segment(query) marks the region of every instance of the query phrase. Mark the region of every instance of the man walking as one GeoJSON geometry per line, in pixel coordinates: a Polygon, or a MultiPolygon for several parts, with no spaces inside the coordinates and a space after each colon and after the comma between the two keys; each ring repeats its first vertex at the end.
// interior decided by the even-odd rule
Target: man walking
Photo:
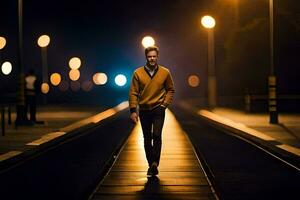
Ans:
{"type": "Polygon", "coordinates": [[[38,90],[38,84],[37,77],[33,69],[30,69],[27,76],[25,77],[26,87],[25,93],[26,95],[26,105],[25,110],[26,108],[26,115],[28,111],[29,108],[30,116],[30,121],[34,123],[36,123],[36,94],[38,90]]]}
{"type": "Polygon", "coordinates": [[[162,131],[165,115],[165,109],[172,101],[174,93],[174,84],[170,73],[168,69],[162,66],[157,64],[159,49],[155,46],[151,46],[145,49],[145,54],[147,62],[145,66],[140,67],[134,71],[129,92],[129,105],[131,114],[130,117],[134,123],[138,123],[138,117],[140,117],[144,140],[144,146],[149,168],[147,174],[148,176],[157,175],[158,173],[158,167],[160,159],[162,140],[162,131]]]}

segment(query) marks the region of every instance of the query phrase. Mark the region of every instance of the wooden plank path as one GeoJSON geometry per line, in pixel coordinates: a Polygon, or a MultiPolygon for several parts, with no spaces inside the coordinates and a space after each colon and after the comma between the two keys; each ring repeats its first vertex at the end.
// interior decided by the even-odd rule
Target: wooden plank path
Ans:
{"type": "Polygon", "coordinates": [[[149,200],[158,199],[169,199],[175,200],[180,199],[189,200],[202,199],[200,200],[213,199],[218,199],[214,192],[196,156],[192,146],[189,140],[186,136],[172,113],[168,110],[166,110],[165,124],[163,130],[162,152],[158,176],[150,178],[146,175],[148,167],[144,151],[142,131],[139,123],[135,128],[120,153],[114,164],[105,178],[99,185],[96,191],[90,199],[97,200],[132,200],[145,199],[149,200]]]}

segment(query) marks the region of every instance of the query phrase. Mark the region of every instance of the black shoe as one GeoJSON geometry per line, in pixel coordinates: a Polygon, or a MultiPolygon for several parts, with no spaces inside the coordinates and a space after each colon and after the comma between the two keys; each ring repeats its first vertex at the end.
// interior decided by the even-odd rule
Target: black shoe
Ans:
{"type": "Polygon", "coordinates": [[[150,168],[151,171],[154,176],[158,174],[158,170],[157,165],[156,163],[152,163],[151,167],[150,168]]]}
{"type": "Polygon", "coordinates": [[[147,173],[148,178],[149,177],[153,176],[152,168],[150,167],[149,166],[147,173]]]}

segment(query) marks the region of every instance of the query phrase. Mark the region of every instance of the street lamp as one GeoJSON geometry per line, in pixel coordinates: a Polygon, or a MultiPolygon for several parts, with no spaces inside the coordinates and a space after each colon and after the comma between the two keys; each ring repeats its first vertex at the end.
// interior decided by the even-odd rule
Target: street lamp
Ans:
{"type": "Polygon", "coordinates": [[[274,45],[273,34],[274,36],[273,29],[273,0],[269,0],[269,17],[270,17],[269,21],[270,25],[269,24],[270,31],[269,29],[270,39],[270,73],[268,79],[268,86],[269,92],[268,96],[269,114],[269,122],[273,124],[277,124],[278,122],[277,100],[276,89],[276,79],[274,67],[274,45]]]}
{"type": "Polygon", "coordinates": [[[145,49],[150,46],[154,46],[155,44],[155,39],[154,41],[153,37],[149,36],[145,36],[142,40],[141,44],[142,42],[142,44],[145,49]]]}
{"type": "Polygon", "coordinates": [[[70,68],[75,70],[80,68],[81,64],[81,62],[80,58],[76,57],[72,57],[69,61],[69,66],[70,68]]]}
{"type": "Polygon", "coordinates": [[[1,67],[2,73],[5,75],[9,75],[11,73],[12,69],[12,64],[11,63],[7,61],[8,62],[4,62],[1,67]]]}
{"type": "MultiPolygon", "coordinates": [[[[42,63],[42,72],[43,82],[41,88],[42,92],[45,94],[49,92],[48,75],[47,57],[47,46],[49,45],[50,41],[50,37],[47,35],[43,35],[39,37],[37,42],[39,47],[41,47],[42,63]],[[48,89],[45,89],[46,88],[48,89]]],[[[46,96],[44,100],[46,104],[46,96]]]]}
{"type": "Polygon", "coordinates": [[[77,81],[80,77],[80,73],[79,69],[81,66],[81,62],[80,58],[76,57],[72,57],[69,61],[69,66],[71,70],[69,72],[69,78],[73,81],[77,81]]]}
{"type": "Polygon", "coordinates": [[[211,109],[212,108],[217,106],[217,82],[215,72],[215,64],[214,45],[214,28],[216,23],[214,18],[208,15],[201,18],[201,22],[202,26],[206,28],[208,33],[208,105],[211,109]]]}
{"type": "Polygon", "coordinates": [[[17,102],[16,110],[17,112],[15,124],[18,125],[29,125],[30,123],[27,117],[27,115],[25,111],[25,80],[23,62],[23,17],[22,19],[23,11],[23,2],[22,0],[18,0],[18,48],[18,57],[17,55],[18,61],[18,71],[19,77],[18,81],[17,102]]]}
{"type": "Polygon", "coordinates": [[[238,28],[240,23],[239,16],[240,12],[239,14],[240,10],[239,12],[239,0],[233,0],[234,2],[234,24],[235,28],[238,28]]]}

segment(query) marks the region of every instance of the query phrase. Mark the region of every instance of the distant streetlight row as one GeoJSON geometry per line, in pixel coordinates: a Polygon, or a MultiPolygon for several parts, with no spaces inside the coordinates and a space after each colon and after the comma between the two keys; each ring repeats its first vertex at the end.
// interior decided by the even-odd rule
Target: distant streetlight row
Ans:
{"type": "Polygon", "coordinates": [[[11,73],[12,69],[12,64],[8,61],[7,61],[2,64],[1,65],[2,61],[2,54],[1,50],[6,46],[6,39],[4,37],[0,37],[0,58],[1,70],[4,75],[9,75],[11,73]]]}
{"type": "MultiPolygon", "coordinates": [[[[81,65],[81,61],[79,57],[74,57],[69,60],[69,68],[70,66],[69,76],[70,80],[74,82],[78,80],[80,77],[80,73],[79,69],[81,65]]],[[[107,80],[108,79],[106,74],[104,73],[95,73],[92,78],[95,85],[102,85],[106,84],[107,80]]],[[[38,45],[43,48],[47,47],[50,41],[50,37],[46,35],[42,35],[38,40],[38,45]]],[[[145,36],[142,40],[142,45],[146,48],[155,45],[155,40],[150,36],[145,36]]],[[[115,83],[119,86],[123,86],[127,83],[127,79],[125,75],[121,74],[119,74],[114,78],[115,83]]],[[[53,86],[58,86],[61,82],[61,75],[57,73],[53,73],[50,77],[50,81],[53,86]]],[[[44,79],[44,81],[41,88],[42,92],[46,94],[47,93],[49,92],[49,85],[44,79]]],[[[66,86],[66,82],[62,82],[64,86],[62,87],[65,91],[66,86]]]]}

